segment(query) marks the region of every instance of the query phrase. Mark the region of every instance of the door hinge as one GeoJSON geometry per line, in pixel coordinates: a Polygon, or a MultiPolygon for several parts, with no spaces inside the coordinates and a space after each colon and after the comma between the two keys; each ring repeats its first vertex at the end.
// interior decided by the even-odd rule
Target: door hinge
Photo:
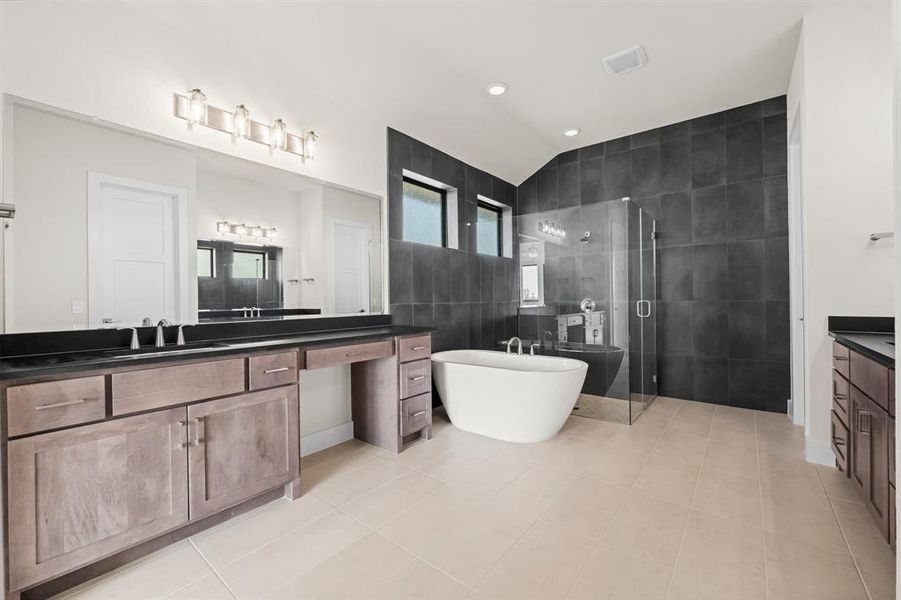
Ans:
{"type": "Polygon", "coordinates": [[[656,383],[658,382],[658,378],[657,374],[652,374],[651,377],[651,381],[652,383],[656,383]]]}
{"type": "Polygon", "coordinates": [[[652,231],[650,235],[651,239],[655,240],[659,238],[659,232],[655,231],[652,231]]]}

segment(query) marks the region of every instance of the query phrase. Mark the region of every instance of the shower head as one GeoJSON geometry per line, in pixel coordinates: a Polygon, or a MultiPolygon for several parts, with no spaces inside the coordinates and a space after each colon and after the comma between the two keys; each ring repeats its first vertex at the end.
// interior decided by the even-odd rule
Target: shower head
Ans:
{"type": "Polygon", "coordinates": [[[590,243],[590,239],[591,233],[590,231],[585,231],[579,241],[583,244],[587,244],[590,243]]]}

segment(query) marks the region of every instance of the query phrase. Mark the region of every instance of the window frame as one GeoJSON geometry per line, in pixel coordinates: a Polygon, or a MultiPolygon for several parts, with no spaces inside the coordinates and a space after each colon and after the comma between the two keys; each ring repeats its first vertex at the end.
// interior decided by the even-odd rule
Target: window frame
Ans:
{"type": "Polygon", "coordinates": [[[198,245],[196,249],[198,252],[203,251],[209,251],[210,271],[210,276],[202,275],[198,273],[197,277],[200,278],[213,279],[217,277],[216,260],[216,250],[213,246],[203,245],[198,245]]]}
{"type": "Polygon", "coordinates": [[[503,257],[503,208],[483,200],[478,200],[476,211],[476,253],[489,256],[503,257]],[[497,214],[497,245],[495,254],[488,254],[481,252],[478,246],[478,208],[483,208],[497,214]]]}
{"type": "MultiPolygon", "coordinates": [[[[441,244],[437,247],[448,248],[448,243],[447,203],[447,190],[437,187],[428,184],[409,176],[405,176],[401,179],[403,183],[408,183],[439,194],[441,199],[441,244]]],[[[433,244],[406,239],[402,232],[403,241],[408,242],[434,246],[433,244]]],[[[402,188],[401,195],[401,203],[402,217],[404,212],[404,194],[402,188]]]]}

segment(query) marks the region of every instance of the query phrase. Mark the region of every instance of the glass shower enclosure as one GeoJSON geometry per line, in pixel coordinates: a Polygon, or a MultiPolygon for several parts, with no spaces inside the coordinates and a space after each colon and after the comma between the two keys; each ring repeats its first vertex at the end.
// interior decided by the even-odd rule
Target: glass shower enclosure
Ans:
{"type": "Polygon", "coordinates": [[[655,220],[633,200],[616,200],[518,216],[520,290],[519,329],[523,343],[539,343],[543,354],[575,358],[587,362],[589,367],[582,393],[574,410],[575,415],[632,424],[657,397],[657,276],[655,220]]]}

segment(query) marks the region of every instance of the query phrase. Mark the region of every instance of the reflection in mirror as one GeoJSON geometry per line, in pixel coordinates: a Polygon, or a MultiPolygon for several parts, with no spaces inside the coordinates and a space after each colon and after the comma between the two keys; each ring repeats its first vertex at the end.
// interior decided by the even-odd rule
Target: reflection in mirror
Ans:
{"type": "Polygon", "coordinates": [[[107,327],[128,327],[167,319],[174,323],[257,318],[308,318],[318,316],[383,312],[381,199],[289,172],[7,97],[5,102],[10,121],[4,129],[4,182],[17,207],[16,218],[3,221],[3,331],[7,333],[107,327]]]}

